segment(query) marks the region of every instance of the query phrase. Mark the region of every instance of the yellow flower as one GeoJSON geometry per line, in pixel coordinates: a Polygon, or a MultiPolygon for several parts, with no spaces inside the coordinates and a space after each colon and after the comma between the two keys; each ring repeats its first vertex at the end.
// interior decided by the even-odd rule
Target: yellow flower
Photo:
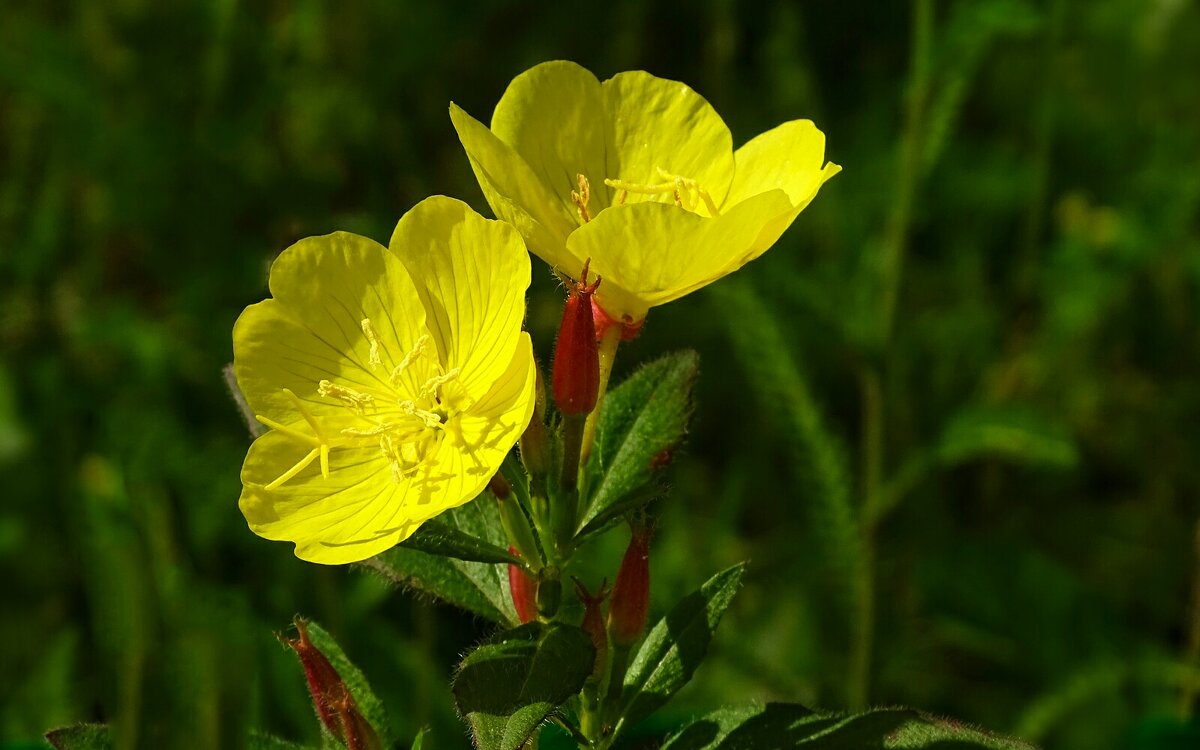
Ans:
{"type": "Polygon", "coordinates": [[[387,549],[410,536],[423,521],[478,496],[530,420],[534,402],[534,370],[530,339],[521,329],[530,274],[528,255],[518,233],[503,223],[482,218],[460,201],[438,196],[421,202],[398,221],[388,249],[356,234],[340,233],[304,239],[283,252],[270,269],[271,298],[246,309],[233,329],[236,380],[259,421],[271,429],[252,443],[243,467],[240,506],[252,530],[264,538],[294,542],[298,558],[325,564],[356,562],[387,549]]]}
{"type": "Polygon", "coordinates": [[[840,166],[824,163],[824,134],[808,120],[792,120],[756,137],[735,151],[727,125],[706,101],[686,85],[638,71],[621,73],[602,83],[577,64],[558,60],[539,65],[514,78],[495,109],[489,129],[452,103],[451,116],[485,196],[497,216],[517,226],[532,251],[573,279],[590,257],[592,270],[603,278],[596,301],[612,318],[636,324],[650,308],[677,299],[741,267],[768,250],[840,166]]]}

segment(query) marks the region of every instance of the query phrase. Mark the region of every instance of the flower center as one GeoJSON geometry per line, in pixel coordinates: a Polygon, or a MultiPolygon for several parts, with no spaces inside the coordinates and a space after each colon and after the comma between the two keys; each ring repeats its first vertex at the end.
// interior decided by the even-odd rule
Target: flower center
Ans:
{"type": "Polygon", "coordinates": [[[453,429],[454,417],[469,406],[470,399],[459,384],[459,368],[445,369],[431,348],[430,335],[422,335],[402,358],[395,360],[382,344],[369,318],[360,322],[370,346],[368,364],[371,371],[383,370],[385,356],[392,365],[385,378],[376,375],[373,387],[362,390],[328,380],[317,382],[317,395],[344,408],[345,416],[317,418],[300,398],[287,388],[282,390],[301,416],[311,433],[256,415],[258,421],[311,448],[298,462],[265,487],[269,490],[277,489],[319,458],[323,478],[329,478],[329,453],[335,447],[358,448],[374,443],[390,465],[393,482],[399,483],[435,459],[447,431],[453,429]]]}

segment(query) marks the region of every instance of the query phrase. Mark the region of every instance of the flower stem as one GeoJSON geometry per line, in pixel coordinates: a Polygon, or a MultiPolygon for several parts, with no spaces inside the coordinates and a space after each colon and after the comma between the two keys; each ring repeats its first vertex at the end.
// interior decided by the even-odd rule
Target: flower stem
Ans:
{"type": "Polygon", "coordinates": [[[607,328],[598,343],[599,363],[599,386],[595,408],[588,416],[583,435],[581,454],[581,460],[586,463],[590,455],[595,435],[596,426],[606,393],[615,358],[622,334],[621,327],[617,325],[612,325],[607,328]]]}

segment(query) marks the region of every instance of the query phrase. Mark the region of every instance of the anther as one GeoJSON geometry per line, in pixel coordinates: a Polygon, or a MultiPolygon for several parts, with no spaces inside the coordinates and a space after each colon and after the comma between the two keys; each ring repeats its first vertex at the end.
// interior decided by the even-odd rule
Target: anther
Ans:
{"type": "Polygon", "coordinates": [[[573,202],[577,205],[577,210],[581,219],[585,223],[591,220],[590,213],[588,209],[588,205],[590,201],[590,184],[585,176],[581,173],[577,175],[578,191],[572,191],[571,195],[573,202]]]}
{"type": "Polygon", "coordinates": [[[370,394],[362,393],[346,387],[337,385],[328,380],[321,380],[318,384],[318,392],[320,396],[338,399],[354,409],[357,414],[362,415],[366,407],[374,403],[374,397],[370,394]]]}
{"type": "Polygon", "coordinates": [[[398,387],[398,381],[401,374],[418,358],[425,355],[431,339],[428,334],[424,334],[417,339],[412,348],[404,357],[399,364],[395,367],[390,375],[389,379],[393,387],[398,387]]]}
{"type": "Polygon", "coordinates": [[[369,359],[369,364],[372,369],[382,365],[380,353],[381,345],[377,334],[369,318],[364,318],[361,322],[361,327],[370,344],[369,359]]]}

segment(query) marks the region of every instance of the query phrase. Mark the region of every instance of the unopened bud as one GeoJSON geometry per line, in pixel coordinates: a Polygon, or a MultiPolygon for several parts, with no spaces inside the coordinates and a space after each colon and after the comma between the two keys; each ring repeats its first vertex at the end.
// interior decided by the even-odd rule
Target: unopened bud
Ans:
{"type": "Polygon", "coordinates": [[[621,646],[630,646],[641,636],[647,621],[650,579],[648,561],[648,550],[651,533],[648,529],[635,528],[619,569],[614,587],[608,617],[608,626],[614,642],[621,646]]]}
{"type": "Polygon", "coordinates": [[[298,616],[293,621],[299,637],[295,639],[281,638],[299,657],[318,717],[329,732],[350,750],[379,750],[383,746],[374,730],[356,706],[351,692],[329,660],[312,642],[308,634],[307,623],[298,616]]]}
{"type": "Polygon", "coordinates": [[[598,680],[606,664],[608,648],[608,638],[601,606],[609,593],[606,581],[602,583],[596,594],[590,594],[587,589],[578,578],[574,579],[576,593],[584,607],[584,616],[580,628],[590,637],[596,652],[596,656],[590,680],[598,680]]]}
{"type": "MultiPolygon", "coordinates": [[[[537,616],[536,594],[537,590],[537,582],[522,568],[514,564],[508,564],[508,576],[512,600],[519,619],[522,624],[533,621],[537,616]]],[[[509,553],[520,556],[515,547],[509,546],[509,553]]]]}
{"type": "Polygon", "coordinates": [[[539,580],[537,591],[537,611],[543,617],[547,619],[553,618],[558,612],[561,601],[561,593],[562,587],[557,572],[553,569],[545,569],[543,578],[539,580]]]}
{"type": "Polygon", "coordinates": [[[579,282],[571,282],[556,345],[552,377],[552,388],[555,401],[563,415],[586,415],[595,408],[599,387],[599,357],[593,317],[592,296],[601,281],[599,277],[589,286],[587,281],[589,263],[585,262],[579,282]]]}

